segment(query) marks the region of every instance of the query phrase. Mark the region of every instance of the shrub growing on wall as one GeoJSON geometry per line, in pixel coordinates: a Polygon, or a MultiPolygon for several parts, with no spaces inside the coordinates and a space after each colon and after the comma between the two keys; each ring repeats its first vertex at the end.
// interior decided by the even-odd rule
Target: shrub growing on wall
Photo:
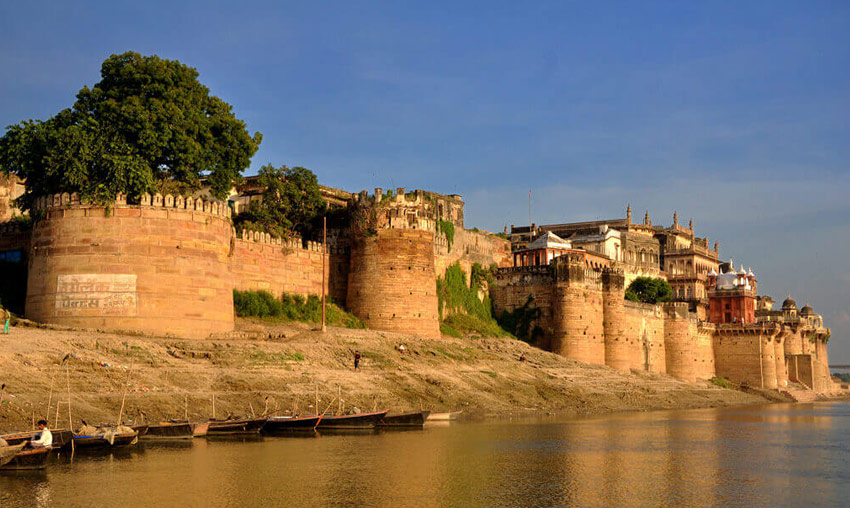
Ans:
{"type": "Polygon", "coordinates": [[[79,193],[81,197],[103,203],[113,200],[119,192],[135,197],[147,192],[186,194],[199,190],[205,177],[214,197],[224,199],[257,150],[262,138],[260,134],[249,135],[244,122],[235,117],[229,104],[210,94],[210,90],[199,82],[198,71],[177,61],[127,52],[120,55],[112,55],[102,63],[100,81],[91,88],[82,87],[72,107],[61,111],[46,121],[28,120],[9,127],[0,141],[0,171],[16,174],[26,180],[26,192],[17,202],[22,209],[29,210],[35,197],[60,192],[79,193]]]}
{"type": "Polygon", "coordinates": [[[672,301],[673,293],[671,286],[665,280],[651,277],[637,277],[629,286],[626,290],[625,295],[625,299],[636,302],[648,303],[652,304],[672,301]]]}

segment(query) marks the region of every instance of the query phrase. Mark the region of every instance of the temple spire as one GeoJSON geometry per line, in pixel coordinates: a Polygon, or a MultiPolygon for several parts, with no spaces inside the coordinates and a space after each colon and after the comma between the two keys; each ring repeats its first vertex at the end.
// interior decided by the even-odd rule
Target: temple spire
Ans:
{"type": "Polygon", "coordinates": [[[627,218],[627,223],[631,224],[632,218],[632,210],[630,204],[627,207],[627,215],[626,220],[627,218]]]}
{"type": "Polygon", "coordinates": [[[677,226],[678,226],[678,216],[676,211],[674,211],[673,218],[673,223],[674,227],[677,226]]]}

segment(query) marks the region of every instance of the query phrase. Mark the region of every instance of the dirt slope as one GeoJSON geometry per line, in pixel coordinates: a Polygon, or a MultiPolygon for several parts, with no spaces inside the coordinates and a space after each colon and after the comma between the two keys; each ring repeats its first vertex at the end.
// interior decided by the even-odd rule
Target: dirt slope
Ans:
{"type": "Polygon", "coordinates": [[[0,406],[0,432],[29,428],[32,418],[45,414],[51,398],[50,421],[55,421],[59,399],[59,425],[67,428],[69,380],[75,428],[81,417],[91,423],[116,420],[126,382],[130,378],[124,420],[182,417],[187,406],[190,418],[211,417],[214,397],[216,416],[271,412],[313,412],[315,389],[319,386],[320,408],[339,406],[335,400],[339,385],[345,409],[370,410],[374,408],[450,410],[463,409],[470,414],[500,413],[526,410],[588,414],[612,411],[707,407],[765,402],[761,397],[716,387],[708,383],[688,384],[663,376],[640,373],[622,373],[605,367],[585,365],[536,349],[514,339],[420,339],[369,330],[330,329],[324,335],[301,324],[268,325],[253,321],[239,320],[236,332],[204,340],[193,340],[17,326],[9,336],[0,336],[0,383],[6,383],[4,401],[0,406]],[[352,370],[352,353],[357,348],[363,356],[360,373],[352,370]],[[395,348],[402,343],[408,348],[404,355],[395,348]],[[522,353],[528,360],[519,362],[522,353]]]}

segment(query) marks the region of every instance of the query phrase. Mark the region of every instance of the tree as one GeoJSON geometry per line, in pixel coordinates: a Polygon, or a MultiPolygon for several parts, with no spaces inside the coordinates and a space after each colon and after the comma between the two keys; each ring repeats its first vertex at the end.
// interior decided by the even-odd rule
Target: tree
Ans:
{"type": "Polygon", "coordinates": [[[631,301],[655,304],[661,302],[668,302],[672,300],[673,292],[671,287],[665,280],[651,277],[637,277],[629,286],[625,293],[625,298],[631,301]]]}
{"type": "Polygon", "coordinates": [[[252,201],[248,209],[233,220],[239,228],[256,228],[280,237],[290,236],[295,233],[307,238],[315,232],[317,218],[325,212],[326,206],[321,197],[316,176],[311,170],[301,167],[288,168],[284,166],[276,168],[270,164],[261,168],[258,174],[258,184],[264,188],[262,200],[252,201]]]}
{"type": "Polygon", "coordinates": [[[210,90],[199,82],[197,70],[179,62],[128,52],[120,55],[113,55],[102,63],[101,80],[91,88],[82,87],[72,108],[61,111],[46,121],[30,120],[9,127],[0,141],[0,171],[16,174],[26,180],[26,191],[19,201],[20,208],[29,209],[35,197],[58,192],[78,192],[82,197],[99,202],[111,202],[119,192],[135,197],[147,192],[186,194],[199,190],[205,178],[213,196],[223,200],[257,150],[262,138],[261,134],[249,135],[244,122],[235,117],[229,104],[210,94],[210,90]]]}

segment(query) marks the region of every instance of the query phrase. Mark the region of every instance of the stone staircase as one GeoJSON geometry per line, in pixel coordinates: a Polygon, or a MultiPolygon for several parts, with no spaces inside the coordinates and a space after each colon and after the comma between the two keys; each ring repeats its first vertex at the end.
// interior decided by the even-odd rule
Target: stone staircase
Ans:
{"type": "Polygon", "coordinates": [[[781,392],[789,396],[798,402],[813,402],[818,400],[819,398],[818,394],[812,390],[789,387],[789,389],[781,392]]]}

